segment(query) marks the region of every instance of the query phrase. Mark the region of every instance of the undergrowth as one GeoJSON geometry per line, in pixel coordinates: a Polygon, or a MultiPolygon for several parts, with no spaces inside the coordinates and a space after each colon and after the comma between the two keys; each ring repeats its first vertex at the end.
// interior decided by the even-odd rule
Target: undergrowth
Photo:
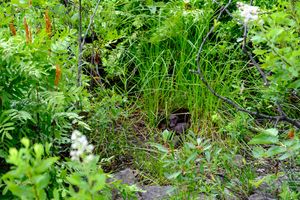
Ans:
{"type": "Polygon", "coordinates": [[[257,7],[247,7],[250,2],[203,0],[142,1],[138,0],[66,1],[31,1],[8,0],[0,2],[0,162],[0,186],[3,199],[113,199],[119,197],[125,199],[137,199],[136,192],[144,192],[135,185],[121,184],[120,180],[115,180],[111,174],[125,168],[136,169],[139,185],[172,185],[169,199],[245,199],[260,192],[281,199],[299,199],[299,163],[300,159],[299,122],[300,99],[299,94],[299,55],[300,2],[291,0],[250,1],[257,7]],[[249,16],[242,16],[246,9],[254,9],[249,16]],[[172,126],[174,115],[179,120],[172,126]],[[82,27],[82,35],[77,34],[82,27]]]}

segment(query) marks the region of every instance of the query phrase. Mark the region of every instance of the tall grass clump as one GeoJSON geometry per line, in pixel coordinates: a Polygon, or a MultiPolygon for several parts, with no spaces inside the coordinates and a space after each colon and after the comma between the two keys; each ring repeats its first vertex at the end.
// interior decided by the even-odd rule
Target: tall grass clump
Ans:
{"type": "MultiPolygon", "coordinates": [[[[200,120],[208,121],[215,112],[216,112],[222,107],[222,103],[207,90],[201,82],[200,78],[192,72],[196,67],[195,58],[200,44],[214,22],[215,11],[218,9],[217,5],[209,1],[202,4],[197,2],[185,4],[176,1],[167,3],[160,7],[154,19],[152,17],[152,25],[145,38],[141,39],[139,46],[132,48],[132,53],[135,57],[138,68],[138,73],[137,81],[143,98],[144,110],[147,114],[150,124],[158,123],[159,116],[162,112],[167,115],[174,110],[180,108],[187,108],[192,113],[192,120],[195,129],[205,126],[200,120]]],[[[201,57],[201,66],[205,73],[207,79],[218,93],[234,95],[238,92],[235,86],[239,82],[238,78],[242,75],[243,67],[246,63],[240,59],[241,52],[239,44],[233,39],[240,31],[234,23],[226,22],[226,19],[221,19],[219,23],[219,27],[209,39],[208,43],[204,48],[201,57]],[[232,33],[233,29],[237,33],[232,33]]]]}

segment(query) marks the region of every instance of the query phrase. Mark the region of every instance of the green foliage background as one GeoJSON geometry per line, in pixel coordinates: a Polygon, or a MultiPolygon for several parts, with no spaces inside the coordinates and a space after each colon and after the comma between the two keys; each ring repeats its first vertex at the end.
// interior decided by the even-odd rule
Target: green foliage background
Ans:
{"type": "MultiPolygon", "coordinates": [[[[243,198],[248,197],[253,190],[255,171],[251,164],[257,158],[278,159],[290,164],[286,169],[299,169],[299,131],[287,123],[276,123],[238,112],[212,94],[193,71],[197,68],[195,59],[200,45],[212,26],[217,26],[209,37],[200,56],[200,65],[205,78],[218,94],[228,97],[246,109],[269,115],[278,115],[278,104],[286,116],[299,119],[300,108],[299,87],[300,2],[296,1],[280,0],[253,1],[254,5],[259,6],[261,12],[259,20],[248,25],[247,47],[265,72],[270,83],[269,87],[264,86],[260,75],[242,50],[243,24],[237,22],[238,12],[235,0],[227,7],[233,18],[226,14],[216,21],[221,5],[225,5],[228,1],[192,0],[188,2],[178,0],[166,1],[142,0],[103,0],[97,10],[83,47],[83,82],[80,88],[76,82],[78,57],[79,1],[8,0],[0,2],[0,165],[7,166],[0,170],[1,175],[9,171],[10,163],[25,173],[14,176],[12,171],[3,177],[10,191],[21,186],[31,191],[35,184],[39,189],[41,199],[61,197],[84,197],[85,190],[76,191],[65,186],[69,183],[80,188],[93,188],[93,176],[99,177],[99,190],[106,188],[103,193],[109,200],[112,187],[105,184],[106,174],[96,167],[100,165],[108,170],[123,167],[124,162],[131,160],[131,166],[143,172],[144,178],[153,183],[174,184],[181,199],[199,195],[194,192],[195,188],[210,197],[227,198],[228,192],[243,198]],[[111,163],[94,163],[86,169],[70,164],[69,169],[64,168],[70,148],[70,133],[77,129],[86,134],[95,145],[95,152],[102,157],[112,157],[111,163]],[[185,108],[191,115],[189,134],[182,136],[182,148],[176,149],[173,142],[159,136],[161,131],[156,128],[176,110],[185,108]],[[50,159],[51,170],[34,172],[44,180],[28,186],[23,177],[31,179],[26,170],[33,171],[34,162],[46,162],[50,159]],[[24,136],[35,143],[52,144],[42,161],[37,152],[27,145],[23,148],[21,142],[24,136]],[[245,171],[229,161],[234,159],[235,154],[241,154],[249,159],[244,162],[245,171]],[[29,159],[11,162],[17,148],[29,159]],[[26,42],[25,17],[32,34],[32,42],[26,42]],[[46,31],[45,14],[47,10],[51,21],[51,35],[46,31]],[[88,176],[87,181],[80,185],[80,176],[88,176]],[[222,172],[227,179],[216,178],[222,172]],[[241,174],[241,178],[236,181],[235,173],[241,174]],[[12,34],[12,24],[16,30],[16,36],[12,34]],[[46,188],[51,190],[51,195],[45,194],[46,188]],[[147,152],[156,147],[155,153],[147,152]],[[62,76],[56,84],[59,72],[62,76]],[[253,147],[254,158],[250,159],[253,147]],[[200,163],[204,166],[197,171],[200,163]],[[94,174],[89,176],[87,170],[94,174]]],[[[82,0],[82,28],[84,34],[87,29],[97,1],[82,0]]],[[[298,197],[297,186],[290,184],[291,177],[280,193],[281,198],[298,197]]],[[[117,184],[113,187],[124,190],[123,197],[129,196],[131,189],[117,184]]],[[[41,145],[36,144],[36,148],[44,149],[41,145]]]]}

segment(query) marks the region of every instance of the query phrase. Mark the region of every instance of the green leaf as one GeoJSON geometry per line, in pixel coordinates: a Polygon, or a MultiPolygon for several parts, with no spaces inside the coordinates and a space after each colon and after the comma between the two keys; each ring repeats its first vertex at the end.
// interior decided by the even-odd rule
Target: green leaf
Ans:
{"type": "Polygon", "coordinates": [[[44,149],[43,145],[39,144],[34,144],[34,151],[37,159],[41,159],[41,158],[44,153],[44,149]]]}
{"type": "Polygon", "coordinates": [[[183,172],[179,171],[177,172],[176,172],[172,174],[166,176],[167,179],[175,179],[183,172]]]}
{"type": "Polygon", "coordinates": [[[266,153],[267,156],[270,157],[271,157],[284,152],[286,151],[286,148],[281,146],[274,146],[270,148],[269,148],[267,152],[266,153]]]}
{"type": "Polygon", "coordinates": [[[160,144],[159,144],[154,143],[150,145],[156,148],[160,151],[164,153],[168,153],[169,151],[167,148],[160,144]]]}
{"type": "Polygon", "coordinates": [[[48,170],[58,159],[58,157],[51,157],[44,160],[41,160],[40,163],[39,161],[37,166],[34,166],[37,168],[35,168],[38,173],[42,173],[48,170]]]}
{"type": "Polygon", "coordinates": [[[253,154],[254,158],[261,158],[265,156],[266,150],[263,148],[259,146],[260,147],[254,147],[253,150],[253,154]]]}
{"type": "Polygon", "coordinates": [[[41,174],[43,175],[38,175],[33,177],[33,181],[38,188],[39,189],[43,189],[47,187],[50,181],[50,175],[48,174],[41,174]]]}
{"type": "Polygon", "coordinates": [[[95,181],[95,185],[93,187],[93,191],[96,192],[101,190],[105,187],[106,183],[106,175],[104,174],[98,174],[93,177],[93,178],[95,181]]]}
{"type": "Polygon", "coordinates": [[[69,183],[73,185],[78,186],[80,185],[82,181],[80,175],[78,174],[71,174],[68,178],[67,176],[67,181],[69,181],[69,183]]]}
{"type": "Polygon", "coordinates": [[[59,192],[57,188],[56,187],[53,191],[53,199],[56,200],[60,200],[60,197],[59,192]]]}
{"type": "Polygon", "coordinates": [[[30,142],[28,138],[23,138],[22,137],[21,142],[26,148],[29,148],[30,144],[30,142]]]}
{"type": "Polygon", "coordinates": [[[262,133],[268,134],[273,136],[277,136],[278,134],[278,130],[274,128],[270,128],[270,129],[263,130],[262,133]]]}
{"type": "Polygon", "coordinates": [[[199,153],[195,152],[189,156],[185,163],[185,165],[191,164],[190,163],[190,162],[195,160],[197,158],[198,154],[199,153]]]}
{"type": "Polygon", "coordinates": [[[278,159],[280,160],[284,160],[288,158],[293,156],[293,153],[291,152],[286,152],[286,153],[279,157],[278,159]]]}
{"type": "Polygon", "coordinates": [[[171,132],[166,129],[166,131],[165,129],[162,133],[163,141],[166,142],[169,140],[170,140],[171,136],[172,136],[172,132],[171,132]]]}
{"type": "Polygon", "coordinates": [[[256,49],[252,52],[257,55],[262,55],[268,52],[267,51],[267,50],[256,49]]]}
{"type": "Polygon", "coordinates": [[[11,140],[14,138],[7,132],[6,133],[6,137],[11,140]]]}
{"type": "Polygon", "coordinates": [[[186,147],[190,149],[196,149],[196,146],[194,144],[187,142],[185,143],[185,147],[186,147]]]}
{"type": "Polygon", "coordinates": [[[16,196],[21,198],[24,199],[34,199],[34,191],[32,187],[23,185],[18,185],[14,183],[10,182],[6,182],[7,185],[9,190],[16,196]]]}
{"type": "Polygon", "coordinates": [[[274,144],[278,143],[279,140],[277,136],[272,135],[268,133],[262,133],[258,135],[251,139],[248,143],[249,144],[274,144]]]}
{"type": "Polygon", "coordinates": [[[250,39],[256,44],[261,43],[266,41],[266,39],[261,35],[258,34],[254,36],[250,39]]]}
{"type": "Polygon", "coordinates": [[[18,163],[18,150],[15,148],[10,148],[9,151],[9,155],[7,161],[9,163],[17,165],[18,163]]]}

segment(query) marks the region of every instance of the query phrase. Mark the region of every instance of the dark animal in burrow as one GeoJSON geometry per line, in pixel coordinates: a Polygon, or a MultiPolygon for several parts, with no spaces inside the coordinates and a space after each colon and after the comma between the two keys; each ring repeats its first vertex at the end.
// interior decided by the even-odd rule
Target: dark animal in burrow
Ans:
{"type": "Polygon", "coordinates": [[[188,120],[186,120],[182,121],[178,115],[172,114],[170,117],[170,125],[169,125],[171,130],[178,134],[184,133],[189,127],[189,123],[188,120]]]}
{"type": "Polygon", "coordinates": [[[172,113],[169,118],[166,118],[161,121],[159,125],[159,128],[162,130],[167,129],[174,132],[179,135],[183,133],[189,128],[190,124],[190,114],[188,109],[181,108],[173,112],[172,113]]]}

